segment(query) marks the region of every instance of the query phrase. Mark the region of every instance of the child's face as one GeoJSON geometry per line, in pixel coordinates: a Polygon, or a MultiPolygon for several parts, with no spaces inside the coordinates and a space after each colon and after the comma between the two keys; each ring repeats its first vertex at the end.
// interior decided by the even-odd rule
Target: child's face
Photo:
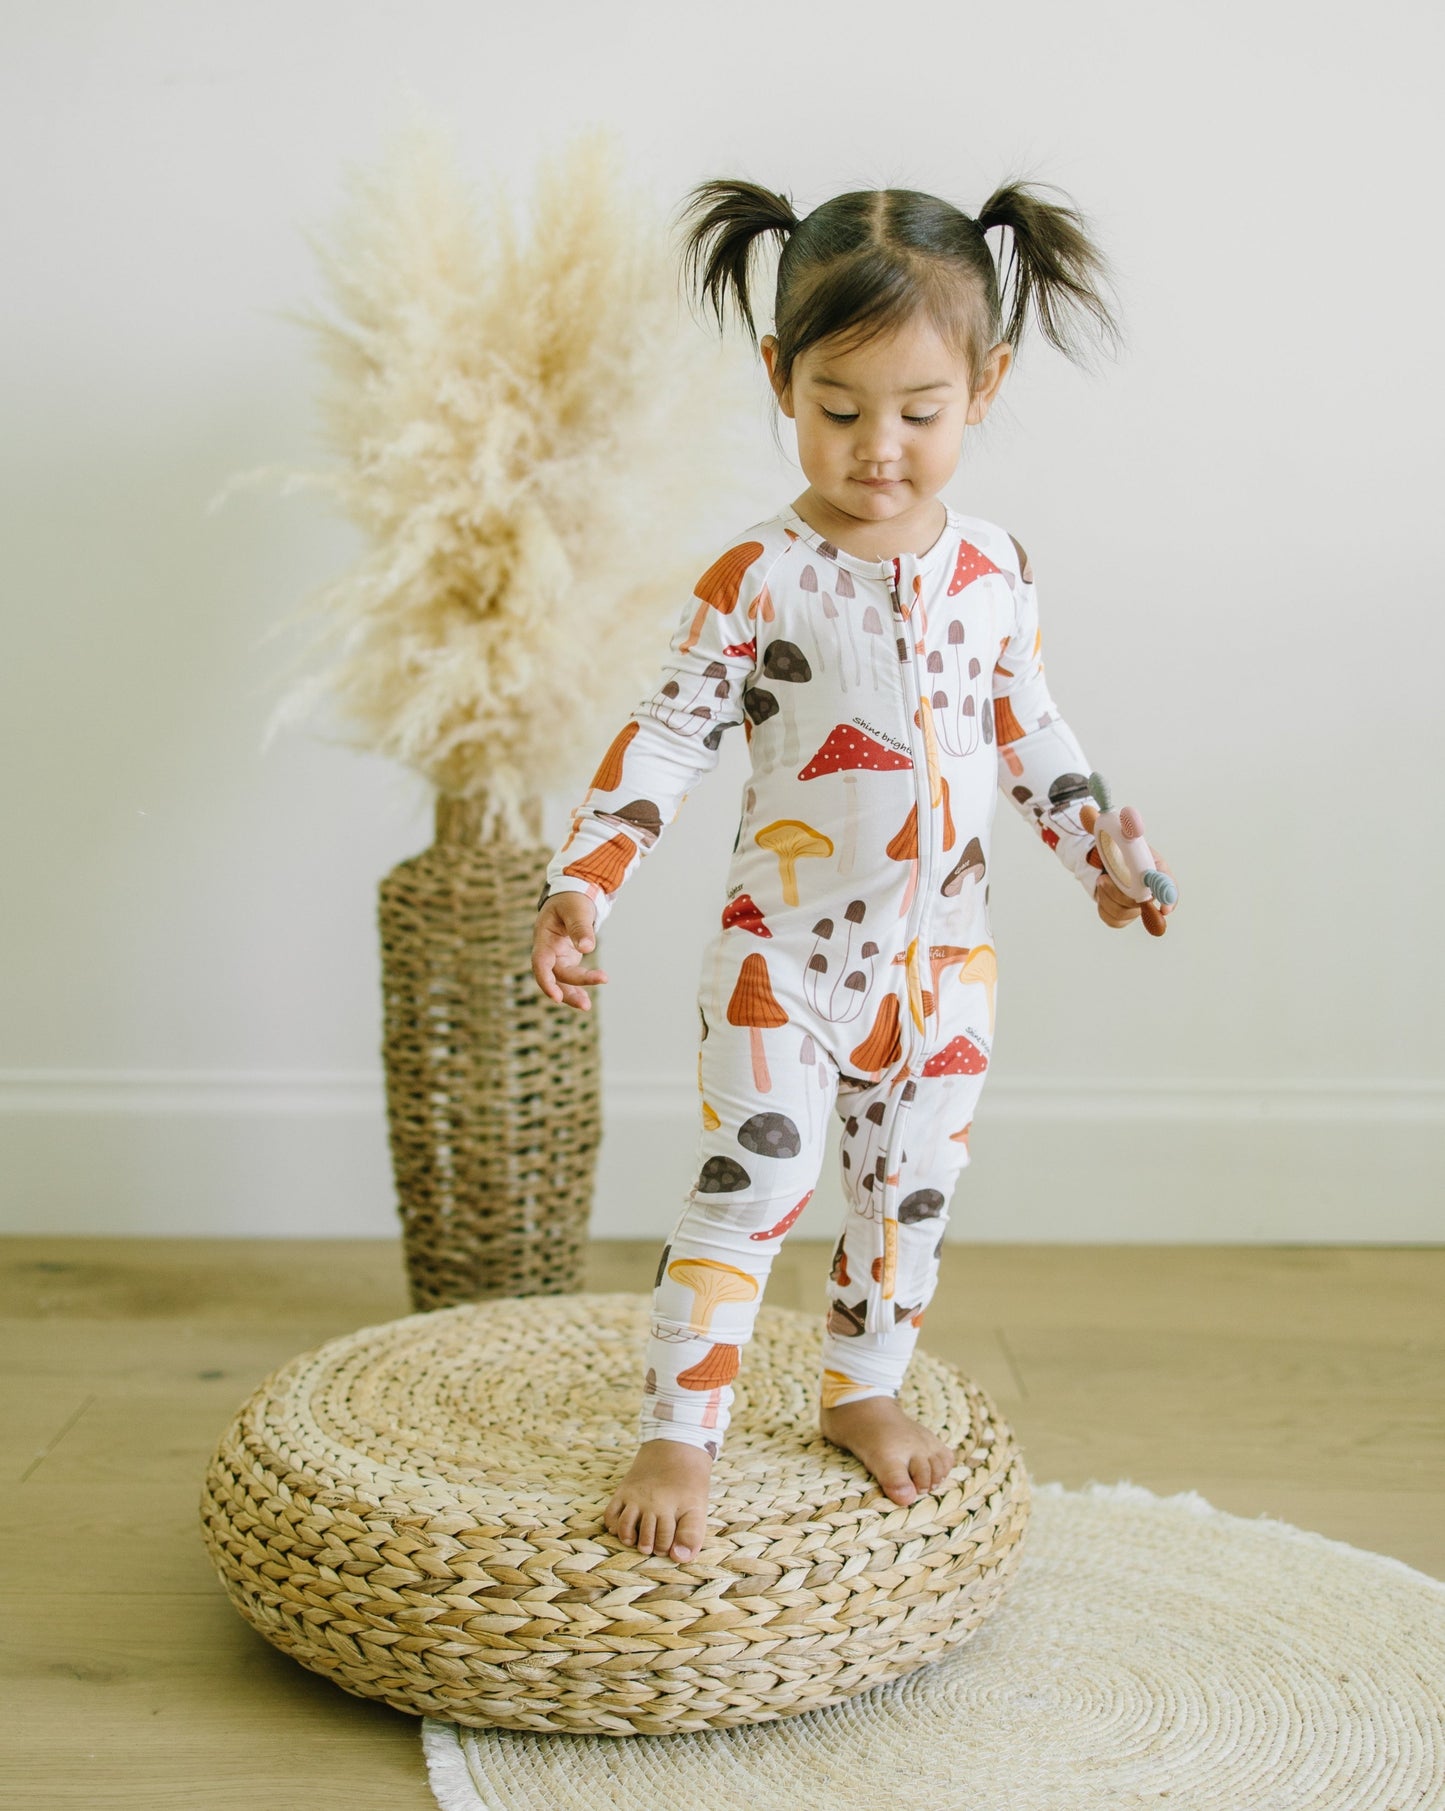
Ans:
{"type": "Polygon", "coordinates": [[[957,468],[965,426],[982,422],[1012,358],[1006,341],[991,349],[980,385],[969,398],[967,363],[952,351],[925,316],[916,316],[903,328],[844,354],[825,341],[808,348],[796,363],[788,386],[778,391],[775,377],[776,337],[765,335],[760,346],[783,411],[796,422],[799,461],[813,491],[844,516],[871,525],[892,522],[929,507],[957,468]],[[867,479],[890,480],[875,486],[867,479]]]}

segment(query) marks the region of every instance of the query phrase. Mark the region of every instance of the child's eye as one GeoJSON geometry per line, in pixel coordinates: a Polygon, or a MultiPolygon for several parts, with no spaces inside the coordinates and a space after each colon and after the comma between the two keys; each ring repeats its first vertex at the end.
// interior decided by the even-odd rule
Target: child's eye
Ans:
{"type": "MultiPolygon", "coordinates": [[[[941,409],[926,417],[918,418],[903,416],[904,421],[912,425],[928,425],[938,419],[941,409]]],[[[841,415],[823,408],[822,412],[829,419],[835,422],[846,424],[857,420],[856,415],[841,415]]]]}

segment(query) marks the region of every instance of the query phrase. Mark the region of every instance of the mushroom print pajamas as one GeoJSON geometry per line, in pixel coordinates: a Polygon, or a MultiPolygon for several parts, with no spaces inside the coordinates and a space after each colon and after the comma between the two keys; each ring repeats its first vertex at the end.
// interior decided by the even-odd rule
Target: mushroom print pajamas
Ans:
{"type": "Polygon", "coordinates": [[[548,868],[541,897],[577,890],[592,898],[599,929],[623,884],[677,814],[689,788],[717,764],[723,732],[742,723],[751,764],[719,922],[705,949],[698,995],[701,1130],[695,1177],[658,1267],[643,1386],[641,1439],[667,1438],[719,1451],[741,1362],[775,1251],[811,1196],[822,1164],[830,1110],[836,1110],[846,1214],[827,1281],[820,1398],[827,1405],[897,1393],[936,1282],[950,1195],[962,1167],[994,1037],[996,965],[989,918],[990,828],[1000,789],[1091,895],[1101,872],[1092,837],[1078,821],[1090,766],[1046,689],[1035,588],[1027,556],[1006,530],[949,509],[945,530],[927,553],[874,562],[839,550],[788,507],[739,535],[700,577],[680,616],[661,681],[614,736],[548,868]]]}

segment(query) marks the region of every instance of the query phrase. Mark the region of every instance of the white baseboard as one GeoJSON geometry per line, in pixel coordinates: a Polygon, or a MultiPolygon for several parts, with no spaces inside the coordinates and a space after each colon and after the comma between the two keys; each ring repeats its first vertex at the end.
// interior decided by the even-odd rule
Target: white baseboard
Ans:
{"type": "MultiPolygon", "coordinates": [[[[1032,1082],[993,1078],[951,1208],[950,1237],[995,1242],[1327,1243],[1409,1244],[1445,1241],[1445,1086],[1434,1082],[1032,1082]]],[[[308,1237],[388,1236],[397,1230],[379,1072],[54,1070],[0,1070],[0,1232],[21,1233],[308,1237]]],[[[690,1078],[619,1076],[607,1084],[592,1231],[595,1237],[662,1239],[676,1220],[696,1153],[697,1095],[690,1078]],[[637,1150],[648,1152],[641,1184],[637,1150]]],[[[835,1128],[816,1193],[796,1227],[798,1238],[831,1238],[840,1218],[835,1128]]]]}

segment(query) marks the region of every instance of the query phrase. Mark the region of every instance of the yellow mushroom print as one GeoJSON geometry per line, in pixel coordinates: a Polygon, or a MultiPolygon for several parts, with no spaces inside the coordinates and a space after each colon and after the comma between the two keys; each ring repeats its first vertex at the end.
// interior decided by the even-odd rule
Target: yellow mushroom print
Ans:
{"type": "Polygon", "coordinates": [[[959,971],[959,980],[982,984],[986,989],[989,1017],[989,1036],[993,1036],[995,1024],[995,1000],[997,969],[996,950],[991,944],[983,943],[970,949],[967,959],[959,971]]]}
{"type": "Polygon", "coordinates": [[[695,1292],[690,1327],[697,1334],[708,1333],[715,1309],[723,1302],[750,1302],[758,1293],[758,1282],[754,1277],[734,1267],[708,1259],[680,1258],[668,1264],[667,1275],[695,1292]]]}
{"type": "Polygon", "coordinates": [[[829,837],[804,822],[793,819],[779,819],[765,826],[755,834],[755,842],[775,856],[779,863],[783,898],[787,905],[799,904],[796,865],[800,859],[827,857],[833,853],[834,845],[829,837]]]}
{"type": "Polygon", "coordinates": [[[866,1387],[843,1372],[831,1369],[824,1369],[822,1376],[822,1401],[824,1407],[832,1407],[866,1387]]]}

